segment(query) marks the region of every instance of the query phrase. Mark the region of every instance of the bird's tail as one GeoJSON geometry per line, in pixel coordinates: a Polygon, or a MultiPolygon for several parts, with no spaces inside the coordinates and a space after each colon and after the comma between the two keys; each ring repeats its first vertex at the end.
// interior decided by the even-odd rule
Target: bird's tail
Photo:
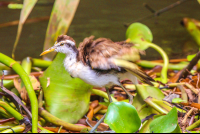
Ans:
{"type": "Polygon", "coordinates": [[[150,82],[154,82],[155,80],[146,74],[146,73],[139,69],[137,65],[131,62],[121,59],[115,59],[113,60],[116,65],[122,67],[127,71],[131,73],[131,74],[135,76],[142,82],[150,85],[152,86],[154,85],[150,82]]]}
{"type": "Polygon", "coordinates": [[[154,82],[155,80],[149,76],[144,72],[142,70],[136,69],[125,68],[125,70],[129,72],[135,76],[142,82],[150,85],[152,86],[154,85],[150,82],[154,82]]]}

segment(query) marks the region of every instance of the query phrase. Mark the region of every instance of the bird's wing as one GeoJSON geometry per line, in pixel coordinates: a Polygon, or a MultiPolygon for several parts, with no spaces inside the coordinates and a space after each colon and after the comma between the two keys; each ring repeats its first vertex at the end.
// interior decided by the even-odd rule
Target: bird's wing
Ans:
{"type": "Polygon", "coordinates": [[[120,71],[120,67],[119,67],[113,63],[112,59],[115,58],[119,58],[131,61],[134,61],[132,62],[139,60],[140,57],[139,56],[138,50],[134,48],[132,48],[133,44],[131,43],[126,43],[125,41],[121,42],[114,42],[109,39],[105,38],[99,38],[95,40],[93,40],[94,36],[90,36],[92,37],[85,38],[83,42],[81,43],[80,44],[78,49],[79,51],[79,60],[80,60],[85,64],[89,65],[90,66],[94,69],[103,70],[115,69],[120,71]]]}
{"type": "Polygon", "coordinates": [[[133,44],[128,43],[124,42],[114,42],[109,39],[104,38],[100,38],[95,40],[93,40],[94,36],[92,36],[88,38],[85,38],[83,42],[79,45],[79,58],[83,63],[88,65],[92,68],[98,70],[115,70],[120,72],[121,71],[125,69],[127,71],[131,73],[135,76],[142,82],[152,85],[153,84],[149,81],[153,81],[154,80],[150,77],[144,72],[139,69],[136,64],[132,63],[135,61],[139,60],[139,52],[137,49],[133,48],[133,44]]]}

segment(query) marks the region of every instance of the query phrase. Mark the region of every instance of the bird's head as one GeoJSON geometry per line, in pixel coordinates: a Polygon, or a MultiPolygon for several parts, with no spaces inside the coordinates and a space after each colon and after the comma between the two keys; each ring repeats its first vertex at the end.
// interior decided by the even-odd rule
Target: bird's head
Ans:
{"type": "Polygon", "coordinates": [[[75,43],[74,39],[69,36],[65,35],[60,35],[57,39],[57,40],[54,45],[54,46],[41,53],[40,56],[41,56],[54,51],[67,54],[71,53],[75,51],[76,52],[78,51],[75,45],[75,43]]]}

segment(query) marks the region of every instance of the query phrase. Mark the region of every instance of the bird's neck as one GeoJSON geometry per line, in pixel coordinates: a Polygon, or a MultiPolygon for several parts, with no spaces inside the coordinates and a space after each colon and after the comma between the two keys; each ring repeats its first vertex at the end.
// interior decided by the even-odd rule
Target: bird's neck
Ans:
{"type": "Polygon", "coordinates": [[[66,54],[66,57],[64,61],[64,65],[67,70],[68,70],[68,68],[76,63],[77,63],[78,51],[77,52],[73,52],[69,53],[66,54]]]}

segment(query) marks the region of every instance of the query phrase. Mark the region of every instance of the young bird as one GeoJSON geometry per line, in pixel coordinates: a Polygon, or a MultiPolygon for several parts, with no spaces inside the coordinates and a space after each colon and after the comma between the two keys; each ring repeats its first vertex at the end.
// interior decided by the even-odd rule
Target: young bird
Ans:
{"type": "MultiPolygon", "coordinates": [[[[109,96],[109,87],[115,85],[119,85],[126,92],[129,97],[129,103],[133,103],[133,96],[128,92],[126,90],[119,81],[126,78],[130,79],[134,84],[137,84],[137,78],[142,82],[151,85],[153,84],[149,81],[155,81],[144,72],[138,69],[138,67],[133,62],[139,59],[139,53],[137,49],[131,47],[134,45],[131,43],[126,43],[125,41],[119,42],[114,42],[109,39],[103,38],[99,38],[93,41],[94,35],[84,39],[80,44],[77,50],[74,39],[69,36],[65,35],[60,35],[57,40],[54,46],[43,52],[41,55],[47,54],[48,53],[54,51],[66,54],[66,57],[64,61],[64,67],[69,73],[72,77],[77,77],[81,79],[87,83],[96,87],[105,87],[109,96]]],[[[111,101],[110,95],[109,97],[110,101],[111,101]]]]}

